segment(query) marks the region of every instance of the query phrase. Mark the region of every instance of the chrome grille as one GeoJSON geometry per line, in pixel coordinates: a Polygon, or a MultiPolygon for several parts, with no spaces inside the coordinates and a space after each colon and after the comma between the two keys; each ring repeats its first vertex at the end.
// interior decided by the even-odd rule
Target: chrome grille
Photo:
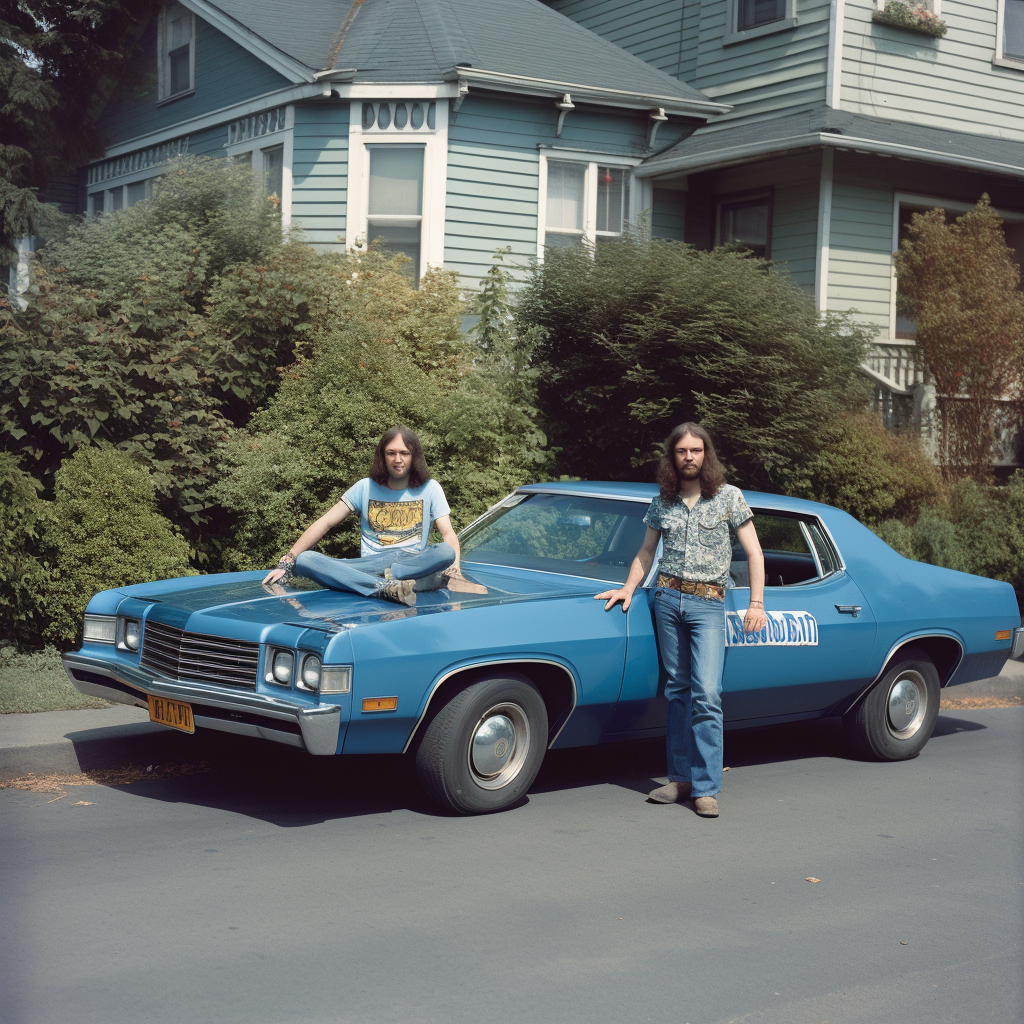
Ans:
{"type": "Polygon", "coordinates": [[[195,681],[255,688],[258,668],[259,644],[208,636],[184,631],[161,623],[146,621],[144,629],[140,666],[181,681],[195,681]]]}

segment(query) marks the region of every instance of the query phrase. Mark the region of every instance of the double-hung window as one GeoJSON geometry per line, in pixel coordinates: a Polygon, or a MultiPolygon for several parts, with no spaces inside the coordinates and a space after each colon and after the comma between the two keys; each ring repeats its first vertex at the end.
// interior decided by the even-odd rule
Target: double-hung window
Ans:
{"type": "Polygon", "coordinates": [[[599,244],[620,239],[631,217],[632,164],[605,162],[598,159],[585,161],[551,155],[542,157],[542,228],[539,241],[540,256],[546,247],[563,247],[581,243],[599,244]]]}
{"type": "Polygon", "coordinates": [[[158,92],[160,100],[170,100],[192,92],[194,88],[195,38],[195,16],[182,5],[174,3],[161,8],[158,26],[158,92]]]}
{"type": "Polygon", "coordinates": [[[423,204],[424,145],[369,144],[367,148],[369,155],[369,184],[367,230],[367,243],[377,241],[389,252],[406,255],[410,260],[404,267],[414,283],[418,278],[421,259],[423,204]]]}
{"type": "Polygon", "coordinates": [[[729,0],[727,29],[722,41],[724,45],[730,45],[760,36],[777,32],[793,27],[797,24],[796,7],[796,0],[729,0]]]}
{"type": "Polygon", "coordinates": [[[1024,64],[1024,0],[1000,0],[997,28],[998,37],[996,51],[996,58],[1014,64],[1024,64]]]}

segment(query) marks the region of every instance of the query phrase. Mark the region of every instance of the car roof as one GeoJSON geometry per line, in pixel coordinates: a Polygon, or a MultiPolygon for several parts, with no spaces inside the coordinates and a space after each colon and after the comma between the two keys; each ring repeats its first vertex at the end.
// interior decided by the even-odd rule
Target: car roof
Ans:
{"type": "MultiPolygon", "coordinates": [[[[560,493],[635,500],[640,499],[649,501],[658,493],[659,487],[654,483],[594,481],[579,480],[538,483],[523,486],[517,489],[521,492],[538,493],[560,493]]],[[[804,499],[769,493],[743,490],[743,494],[749,505],[786,512],[800,512],[820,515],[833,508],[830,506],[804,499]]]]}

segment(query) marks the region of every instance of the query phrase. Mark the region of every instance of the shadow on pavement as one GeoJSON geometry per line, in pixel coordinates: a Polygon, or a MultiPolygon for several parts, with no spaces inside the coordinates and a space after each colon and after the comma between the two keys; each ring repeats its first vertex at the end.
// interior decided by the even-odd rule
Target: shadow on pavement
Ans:
{"type": "MultiPolygon", "coordinates": [[[[104,744],[91,737],[80,743],[74,735],[83,772],[128,764],[141,766],[203,765],[202,773],[130,783],[124,788],[150,799],[212,807],[247,815],[283,827],[299,827],[329,820],[406,810],[429,816],[445,815],[426,798],[416,780],[412,759],[408,756],[366,755],[343,757],[312,757],[298,750],[216,732],[187,736],[163,731],[104,744]]],[[[549,752],[531,792],[541,793],[612,784],[643,795],[659,784],[665,773],[664,742],[661,738],[549,752]]],[[[818,758],[858,759],[846,742],[838,718],[726,732],[725,764],[735,767],[818,758]]],[[[943,740],[960,732],[984,729],[982,723],[942,714],[932,738],[943,740]]]]}

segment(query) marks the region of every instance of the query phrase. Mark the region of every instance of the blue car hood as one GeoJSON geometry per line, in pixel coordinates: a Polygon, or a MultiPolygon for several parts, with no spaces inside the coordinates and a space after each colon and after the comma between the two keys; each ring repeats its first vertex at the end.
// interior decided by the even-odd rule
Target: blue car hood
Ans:
{"type": "Polygon", "coordinates": [[[194,615],[203,620],[203,631],[210,632],[212,620],[222,620],[225,635],[234,635],[242,624],[259,627],[282,623],[333,632],[359,626],[422,615],[531,600],[573,597],[606,589],[610,584],[599,581],[512,569],[474,566],[465,577],[487,587],[487,594],[451,592],[446,589],[418,593],[415,608],[376,598],[368,598],[352,593],[322,588],[302,580],[299,586],[263,587],[264,572],[208,576],[173,582],[180,585],[168,589],[168,581],[125,588],[120,592],[137,600],[158,605],[150,610],[149,618],[185,629],[194,615]]]}

